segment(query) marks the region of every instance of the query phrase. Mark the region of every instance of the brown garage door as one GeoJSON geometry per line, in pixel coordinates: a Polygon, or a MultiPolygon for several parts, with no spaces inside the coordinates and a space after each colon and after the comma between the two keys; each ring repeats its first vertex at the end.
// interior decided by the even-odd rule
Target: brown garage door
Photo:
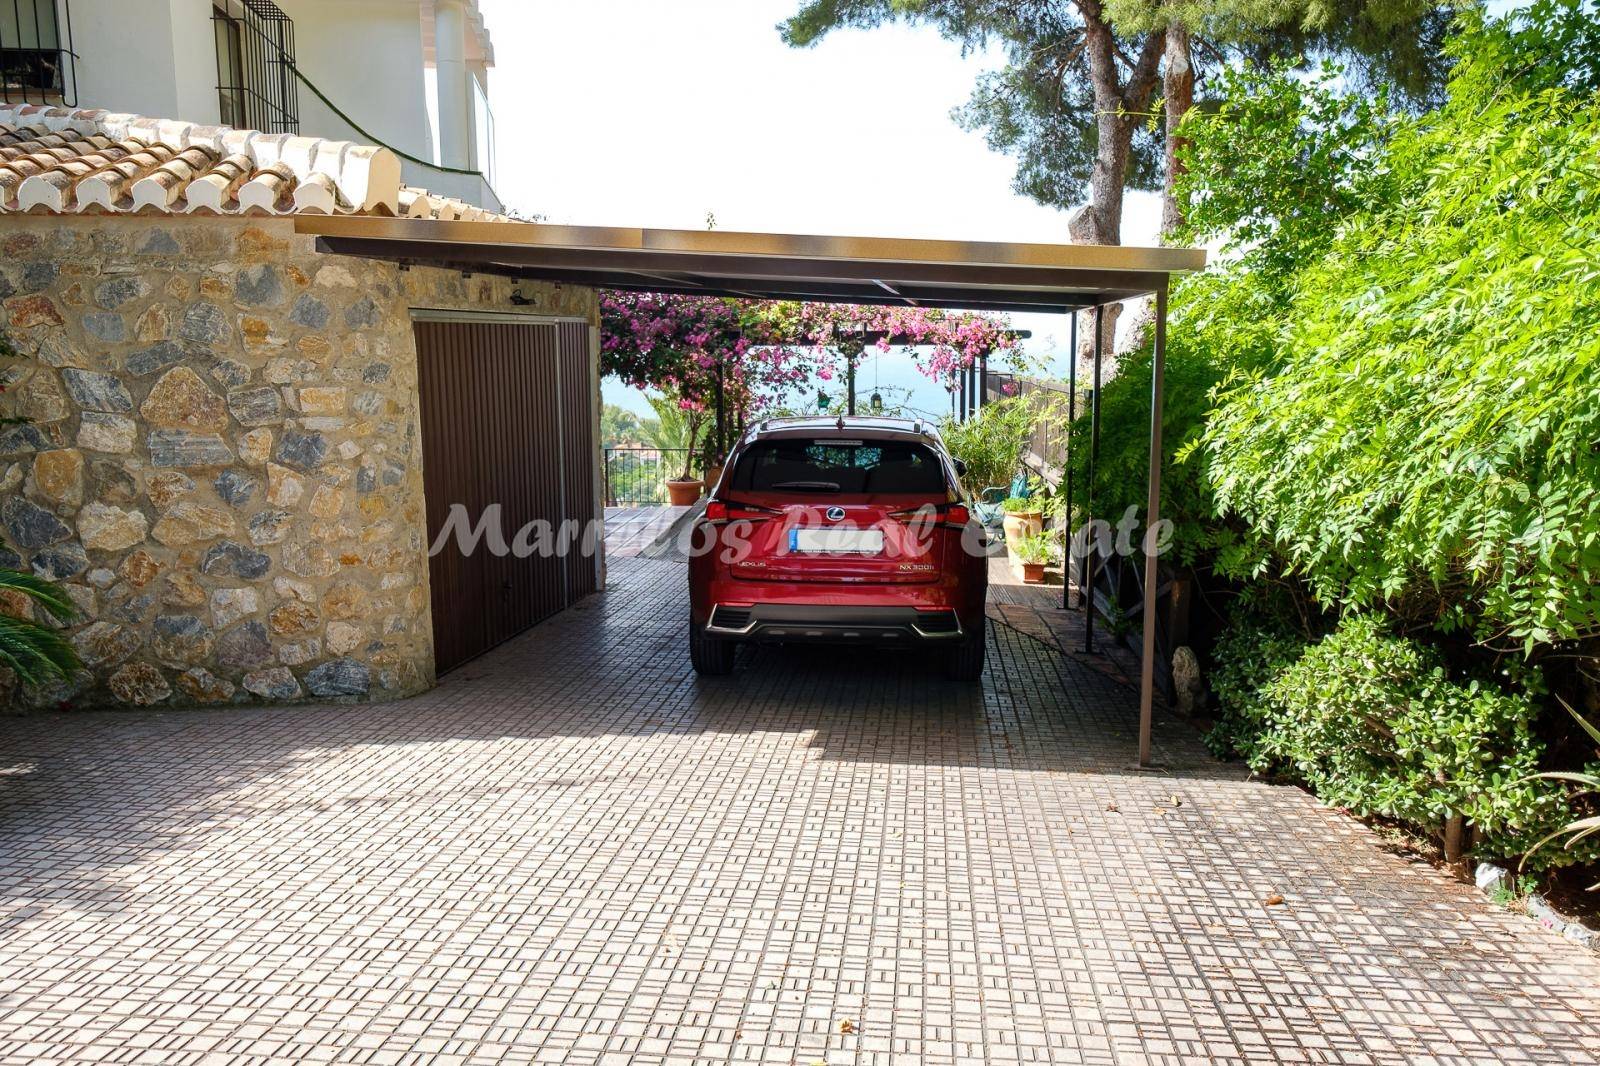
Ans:
{"type": "MultiPolygon", "coordinates": [[[[542,520],[555,529],[571,521],[582,531],[595,518],[593,408],[588,325],[580,323],[522,324],[461,321],[419,321],[415,325],[419,363],[423,457],[428,531],[431,545],[458,504],[473,526],[497,503],[506,545],[530,522],[542,520]]],[[[485,536],[470,554],[463,554],[459,538],[453,537],[430,561],[436,669],[442,673],[505,641],[595,589],[596,560],[578,544],[564,554],[537,551],[523,558],[493,553],[485,536]]]]}

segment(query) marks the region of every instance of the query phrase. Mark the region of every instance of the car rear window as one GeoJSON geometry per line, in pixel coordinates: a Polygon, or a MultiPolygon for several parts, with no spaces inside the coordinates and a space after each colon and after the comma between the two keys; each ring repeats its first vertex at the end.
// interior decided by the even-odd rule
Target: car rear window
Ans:
{"type": "Polygon", "coordinates": [[[934,450],[912,441],[873,441],[830,439],[778,439],[754,442],[739,457],[731,483],[734,489],[756,492],[836,494],[942,494],[946,491],[945,474],[934,450]]]}

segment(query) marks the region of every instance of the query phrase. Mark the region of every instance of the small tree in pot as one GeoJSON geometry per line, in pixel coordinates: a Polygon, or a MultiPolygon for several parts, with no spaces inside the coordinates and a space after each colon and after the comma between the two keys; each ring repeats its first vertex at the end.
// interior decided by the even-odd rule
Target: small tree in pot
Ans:
{"type": "Polygon", "coordinates": [[[683,506],[693,503],[700,495],[705,483],[693,474],[698,447],[702,444],[707,417],[704,408],[671,392],[663,395],[647,397],[657,417],[644,423],[646,441],[662,453],[659,463],[675,462],[681,453],[682,465],[678,473],[665,481],[670,503],[674,506],[683,506]]]}

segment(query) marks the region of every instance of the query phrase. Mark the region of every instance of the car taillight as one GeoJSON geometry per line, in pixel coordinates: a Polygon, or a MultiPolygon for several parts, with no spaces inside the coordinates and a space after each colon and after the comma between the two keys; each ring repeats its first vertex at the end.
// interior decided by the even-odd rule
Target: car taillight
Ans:
{"type": "Polygon", "coordinates": [[[773,516],[781,514],[779,510],[743,502],[712,499],[707,503],[704,513],[705,520],[711,523],[724,523],[732,520],[761,521],[773,516]]]}
{"type": "Polygon", "coordinates": [[[927,505],[917,508],[890,512],[888,517],[904,522],[910,523],[932,521],[942,525],[957,526],[965,526],[970,519],[970,511],[965,505],[957,503],[947,503],[938,505],[927,505]]]}

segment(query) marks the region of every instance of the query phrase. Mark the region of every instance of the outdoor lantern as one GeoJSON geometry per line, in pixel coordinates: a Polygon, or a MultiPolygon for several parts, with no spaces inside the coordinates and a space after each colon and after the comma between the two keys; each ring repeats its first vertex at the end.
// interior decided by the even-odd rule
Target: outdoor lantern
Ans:
{"type": "Polygon", "coordinates": [[[881,414],[884,406],[883,398],[880,392],[874,391],[871,396],[869,401],[871,409],[875,414],[881,414]]]}

